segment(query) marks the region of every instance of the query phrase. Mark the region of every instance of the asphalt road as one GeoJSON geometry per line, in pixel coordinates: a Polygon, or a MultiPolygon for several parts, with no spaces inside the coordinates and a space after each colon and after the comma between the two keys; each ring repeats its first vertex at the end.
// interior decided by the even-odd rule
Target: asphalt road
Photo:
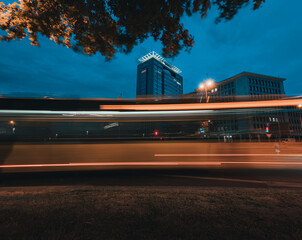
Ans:
{"type": "Polygon", "coordinates": [[[119,230],[117,239],[133,232],[140,232],[144,234],[128,237],[132,239],[150,237],[169,239],[164,235],[168,230],[182,229],[185,234],[194,231],[195,236],[177,233],[169,238],[197,238],[203,235],[216,239],[227,236],[239,239],[251,238],[257,239],[263,235],[269,239],[298,238],[301,234],[299,230],[301,215],[302,164],[301,143],[284,143],[276,145],[275,143],[206,143],[189,141],[167,142],[169,141],[155,142],[50,143],[0,144],[1,167],[0,172],[0,189],[2,204],[3,228],[10,238],[18,239],[24,236],[37,236],[37,229],[40,229],[37,239],[48,235],[54,238],[70,238],[69,232],[86,239],[92,236],[92,229],[95,237],[100,238],[106,228],[112,234],[119,230]],[[239,234],[233,235],[235,225],[239,234]],[[175,219],[179,219],[180,223],[175,226],[175,219]],[[49,227],[50,222],[57,224],[49,227]],[[129,221],[132,228],[129,232],[129,221]],[[61,232],[65,227],[67,232],[61,232]],[[150,235],[156,230],[156,235],[150,235]]]}
{"type": "Polygon", "coordinates": [[[210,143],[191,141],[160,141],[156,142],[125,142],[73,143],[14,143],[2,143],[0,146],[0,170],[2,173],[11,172],[38,172],[69,171],[117,169],[184,169],[189,168],[193,169],[208,168],[237,168],[248,169],[252,168],[263,169],[302,169],[302,143],[226,143],[210,143]]]}

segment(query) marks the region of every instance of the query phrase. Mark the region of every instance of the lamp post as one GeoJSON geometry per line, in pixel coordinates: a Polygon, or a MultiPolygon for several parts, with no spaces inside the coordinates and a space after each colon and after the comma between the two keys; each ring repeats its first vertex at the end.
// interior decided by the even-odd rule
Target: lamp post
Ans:
{"type": "MultiPolygon", "coordinates": [[[[213,79],[207,78],[205,82],[199,84],[198,90],[201,92],[200,102],[201,104],[202,98],[202,91],[206,92],[205,93],[206,101],[207,104],[209,101],[208,94],[208,90],[209,90],[213,87],[214,83],[213,79]]],[[[207,137],[207,133],[209,129],[209,121],[205,122],[206,121],[202,121],[201,124],[204,134],[204,137],[207,137]]]]}
{"type": "Polygon", "coordinates": [[[15,132],[15,123],[12,119],[10,122],[9,120],[9,123],[12,127],[13,135],[15,132]]]}
{"type": "MultiPolygon", "coordinates": [[[[205,92],[206,102],[207,103],[209,102],[208,95],[208,90],[209,90],[213,87],[214,83],[213,79],[209,78],[208,77],[204,83],[200,83],[199,86],[199,88],[198,88],[200,92],[204,91],[205,92]]],[[[202,95],[201,94],[200,102],[201,104],[202,99],[202,95]]]]}
{"type": "Polygon", "coordinates": [[[302,104],[299,104],[298,106],[299,110],[300,124],[300,128],[301,126],[300,133],[302,130],[302,121],[301,114],[302,104]]]}

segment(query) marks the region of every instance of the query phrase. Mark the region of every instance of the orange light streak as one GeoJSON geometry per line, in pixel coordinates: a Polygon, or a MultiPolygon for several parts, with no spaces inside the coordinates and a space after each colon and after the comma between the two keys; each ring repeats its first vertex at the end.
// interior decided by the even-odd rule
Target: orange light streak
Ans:
{"type": "Polygon", "coordinates": [[[249,164],[270,165],[301,165],[302,167],[302,162],[290,162],[286,161],[280,162],[273,162],[265,161],[261,162],[255,161],[250,162],[246,161],[246,162],[241,161],[239,162],[233,161],[229,162],[225,161],[212,161],[214,162],[209,161],[203,162],[205,161],[199,162],[201,161],[197,162],[116,162],[108,163],[110,162],[104,163],[78,163],[56,164],[22,164],[4,165],[0,165],[0,168],[32,168],[55,167],[67,167],[100,166],[193,166],[191,165],[200,166],[204,165],[211,166],[209,165],[217,166],[229,164],[249,164]]]}
{"type": "Polygon", "coordinates": [[[154,154],[155,157],[302,157],[302,154],[280,154],[274,153],[276,154],[154,154]]]}
{"type": "Polygon", "coordinates": [[[56,164],[24,164],[4,165],[0,165],[0,168],[24,168],[55,167],[68,167],[87,166],[160,166],[158,165],[164,166],[185,165],[191,164],[192,165],[220,165],[219,163],[213,162],[105,162],[101,163],[76,163],[56,164]]]}
{"type": "Polygon", "coordinates": [[[197,103],[175,104],[150,104],[128,105],[100,105],[100,110],[138,110],[145,111],[147,110],[152,111],[156,111],[189,110],[204,110],[225,109],[248,108],[253,108],[274,107],[297,106],[302,103],[302,99],[287,99],[285,100],[280,100],[258,101],[232,102],[212,103],[197,103]]]}

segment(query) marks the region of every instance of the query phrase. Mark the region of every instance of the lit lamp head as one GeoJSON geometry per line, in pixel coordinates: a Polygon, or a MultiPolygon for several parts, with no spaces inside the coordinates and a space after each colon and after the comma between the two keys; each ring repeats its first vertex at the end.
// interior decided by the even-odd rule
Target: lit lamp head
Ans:
{"type": "Polygon", "coordinates": [[[14,125],[15,122],[12,120],[8,122],[12,125],[14,125]]]}
{"type": "Polygon", "coordinates": [[[202,90],[205,88],[205,85],[202,83],[199,84],[199,89],[202,90]]]}
{"type": "Polygon", "coordinates": [[[298,107],[301,108],[302,108],[302,104],[299,104],[298,107]]]}
{"type": "Polygon", "coordinates": [[[214,85],[214,81],[212,79],[208,79],[206,82],[206,84],[209,88],[210,87],[214,85]]]}

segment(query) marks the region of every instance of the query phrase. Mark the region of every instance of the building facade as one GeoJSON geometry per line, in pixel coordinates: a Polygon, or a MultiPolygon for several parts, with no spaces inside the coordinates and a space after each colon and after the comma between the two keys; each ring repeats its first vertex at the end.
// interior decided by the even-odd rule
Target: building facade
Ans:
{"type": "Polygon", "coordinates": [[[139,59],[140,63],[137,67],[137,87],[136,96],[139,97],[150,96],[154,97],[169,96],[177,96],[183,94],[183,79],[181,75],[180,76],[181,71],[170,63],[165,59],[158,54],[153,51],[139,59]]]}
{"type": "Polygon", "coordinates": [[[268,100],[277,99],[285,96],[285,93],[283,84],[284,78],[280,78],[253,73],[243,72],[232,77],[216,83],[216,86],[210,90],[209,95],[220,101],[224,99],[224,101],[235,100],[233,99],[243,96],[250,96],[251,99],[255,99],[268,100]]]}
{"type": "MultiPolygon", "coordinates": [[[[266,109],[259,106],[259,109],[251,112],[246,112],[245,117],[222,118],[221,120],[210,120],[205,122],[201,122],[202,133],[231,138],[245,138],[264,139],[268,137],[277,138],[281,138],[290,136],[300,138],[301,134],[301,125],[300,112],[296,109],[287,107],[266,109]]],[[[197,98],[196,101],[205,101],[204,95],[208,96],[208,102],[250,101],[269,100],[280,99],[285,97],[283,81],[286,79],[282,78],[247,72],[243,72],[239,74],[216,83],[211,89],[207,89],[207,94],[205,94],[205,90],[196,89],[195,93],[191,93],[197,98]]]]}

